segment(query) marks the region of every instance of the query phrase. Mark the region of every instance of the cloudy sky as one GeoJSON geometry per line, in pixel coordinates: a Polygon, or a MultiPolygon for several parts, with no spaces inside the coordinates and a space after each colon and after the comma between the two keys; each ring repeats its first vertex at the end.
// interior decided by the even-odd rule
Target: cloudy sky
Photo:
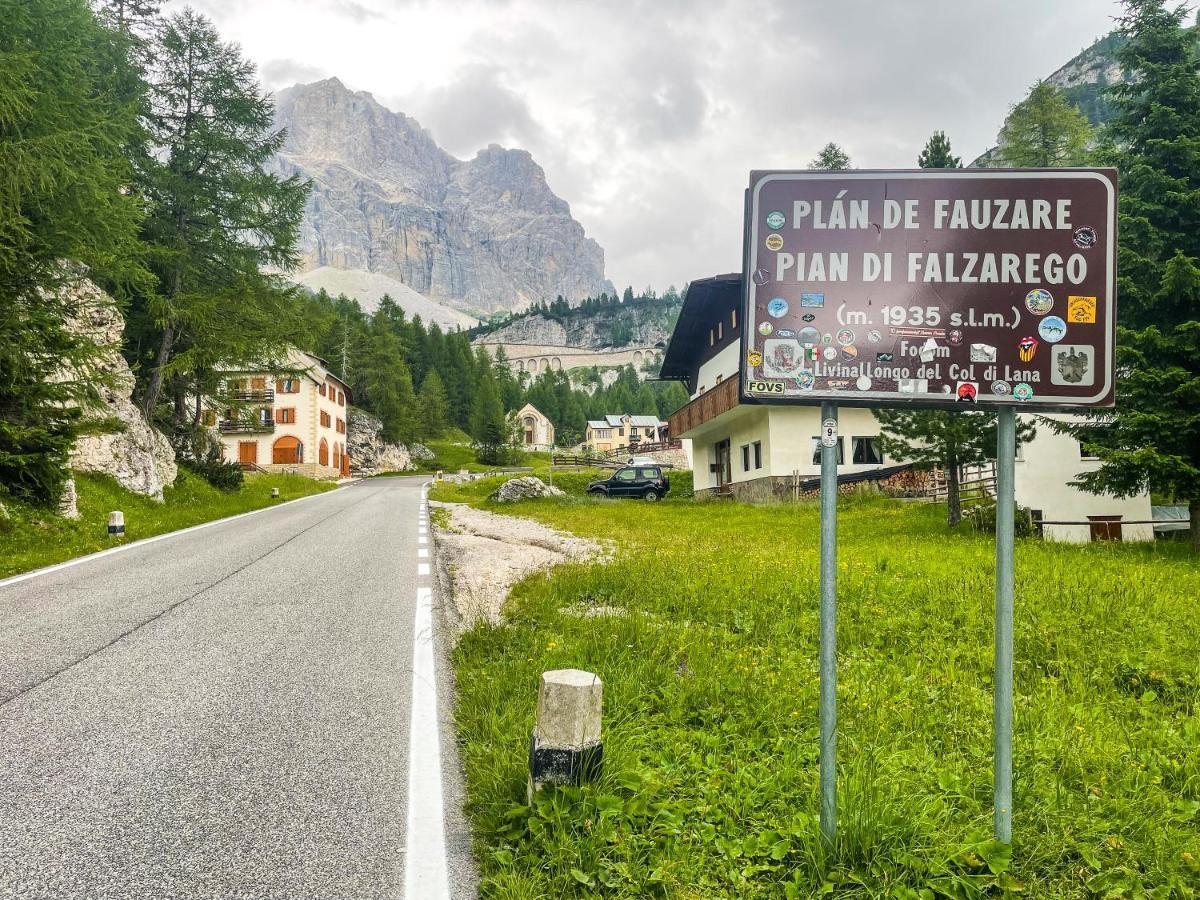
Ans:
{"type": "Polygon", "coordinates": [[[858,167],[911,167],[931,130],[944,129],[966,163],[990,146],[1007,110],[1035,82],[1112,28],[1118,5],[1109,0],[639,0],[191,0],[258,64],[265,87],[274,89],[335,75],[353,89],[370,91],[384,105],[416,117],[448,152],[465,159],[490,142],[529,149],[546,171],[549,183],[606,251],[607,273],[614,284],[659,287],[741,267],[741,196],[751,168],[804,167],[830,139],[842,144],[858,167]]]}

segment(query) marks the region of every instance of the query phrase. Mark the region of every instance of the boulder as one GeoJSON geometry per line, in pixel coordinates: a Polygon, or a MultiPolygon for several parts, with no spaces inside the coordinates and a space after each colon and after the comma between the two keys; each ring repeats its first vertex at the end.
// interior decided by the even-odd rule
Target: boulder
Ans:
{"type": "Polygon", "coordinates": [[[383,425],[378,418],[359,408],[349,407],[346,449],[350,456],[352,469],[358,474],[369,476],[385,472],[409,471],[416,468],[413,462],[414,454],[405,445],[388,443],[379,436],[383,425]]]}
{"type": "Polygon", "coordinates": [[[124,321],[113,300],[88,279],[80,278],[68,288],[77,304],[75,317],[67,326],[77,333],[87,335],[104,351],[96,363],[97,372],[108,381],[100,390],[101,405],[87,412],[89,420],[114,420],[120,424],[120,431],[79,437],[70,456],[70,468],[76,472],[90,472],[112,476],[124,489],[162,501],[164,486],[173,483],[177,475],[174,449],[166,437],[149,424],[133,401],[134,375],[120,351],[124,321]]]}
{"type": "Polygon", "coordinates": [[[548,485],[535,476],[523,476],[508,480],[503,484],[491,495],[490,499],[497,502],[513,502],[544,497],[564,496],[564,492],[558,488],[548,485]]]}

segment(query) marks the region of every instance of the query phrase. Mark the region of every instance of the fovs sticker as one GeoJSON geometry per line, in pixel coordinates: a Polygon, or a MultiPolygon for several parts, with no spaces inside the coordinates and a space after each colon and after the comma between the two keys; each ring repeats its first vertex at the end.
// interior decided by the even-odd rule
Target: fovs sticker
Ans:
{"type": "Polygon", "coordinates": [[[753,380],[747,382],[747,393],[754,394],[779,395],[784,394],[784,384],[780,382],[753,380]]]}

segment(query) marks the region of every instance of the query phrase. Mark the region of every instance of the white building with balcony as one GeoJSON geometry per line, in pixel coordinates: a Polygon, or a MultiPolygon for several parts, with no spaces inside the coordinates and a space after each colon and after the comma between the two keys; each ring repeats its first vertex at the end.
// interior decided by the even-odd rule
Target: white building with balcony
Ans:
{"type": "MultiPolygon", "coordinates": [[[[819,477],[820,411],[818,406],[747,404],[740,402],[742,275],[730,274],[691,282],[664,358],[660,377],[684,382],[693,400],[670,416],[668,429],[672,438],[692,439],[694,488],[697,495],[724,494],[747,500],[787,499],[798,482],[819,477]]],[[[1085,455],[1077,441],[1035,421],[1043,416],[1030,414],[1038,430],[1035,438],[1018,449],[1015,487],[1016,501],[1044,521],[1079,523],[1043,526],[1048,539],[1081,542],[1098,539],[1153,540],[1152,524],[1122,524],[1152,519],[1149,494],[1123,499],[1087,493],[1070,485],[1080,474],[1100,465],[1085,455]]],[[[881,426],[870,409],[844,407],[839,410],[838,478],[878,471],[905,462],[885,459],[877,446],[881,426]]]]}
{"type": "Polygon", "coordinates": [[[216,405],[211,405],[205,416],[205,423],[218,429],[225,459],[238,462],[245,470],[290,472],[310,477],[334,479],[349,476],[351,458],[347,450],[347,410],[351,400],[350,387],[330,371],[326,361],[304,351],[292,350],[289,354],[288,366],[295,374],[273,377],[269,372],[224,372],[224,387],[216,405]]]}

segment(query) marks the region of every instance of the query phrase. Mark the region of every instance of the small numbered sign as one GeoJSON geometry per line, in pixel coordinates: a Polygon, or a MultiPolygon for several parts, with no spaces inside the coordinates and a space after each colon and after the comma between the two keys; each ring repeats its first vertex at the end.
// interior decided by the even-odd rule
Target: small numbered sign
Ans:
{"type": "Polygon", "coordinates": [[[837,445],[837,422],[833,419],[825,419],[822,424],[822,445],[831,448],[837,445]]]}

